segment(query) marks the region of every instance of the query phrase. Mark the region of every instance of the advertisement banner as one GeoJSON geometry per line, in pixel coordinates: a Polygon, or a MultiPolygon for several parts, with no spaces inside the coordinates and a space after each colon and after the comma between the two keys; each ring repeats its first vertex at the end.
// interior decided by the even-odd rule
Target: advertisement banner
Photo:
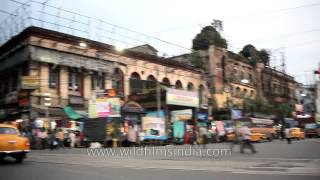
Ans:
{"type": "Polygon", "coordinates": [[[224,136],[225,134],[224,124],[223,121],[216,121],[216,126],[219,136],[224,136]]]}
{"type": "Polygon", "coordinates": [[[231,119],[238,119],[242,118],[242,111],[241,110],[237,110],[231,109],[231,119]]]}
{"type": "MultiPolygon", "coordinates": [[[[158,117],[158,111],[148,111],[146,114],[146,116],[151,117],[158,117]]],[[[159,111],[159,115],[161,118],[165,118],[165,115],[163,110],[161,110],[159,111]]]]}
{"type": "Polygon", "coordinates": [[[180,121],[184,121],[191,120],[192,118],[192,111],[191,109],[187,109],[185,110],[181,110],[171,111],[171,122],[180,121]]]}
{"type": "Polygon", "coordinates": [[[184,137],[185,125],[185,121],[191,120],[192,118],[192,110],[190,109],[185,109],[187,110],[183,110],[171,111],[171,121],[173,124],[173,137],[176,138],[182,138],[184,137]]]}
{"type": "Polygon", "coordinates": [[[156,139],[163,140],[167,139],[167,137],[165,133],[165,120],[164,118],[152,117],[143,117],[142,120],[142,128],[145,133],[144,139],[156,139]]]}
{"type": "Polygon", "coordinates": [[[111,110],[109,114],[108,113],[108,117],[119,117],[121,116],[120,112],[121,108],[120,102],[120,98],[108,98],[108,100],[107,100],[111,105],[111,110]]]}
{"type": "Polygon", "coordinates": [[[169,88],[167,88],[166,99],[166,103],[169,104],[174,105],[178,105],[190,107],[199,107],[199,99],[198,92],[194,92],[188,91],[180,90],[169,88]]]}
{"type": "Polygon", "coordinates": [[[197,119],[198,121],[207,122],[208,120],[208,113],[202,112],[198,112],[197,115],[197,119]]]}
{"type": "Polygon", "coordinates": [[[89,114],[89,118],[93,118],[110,117],[120,117],[120,99],[118,98],[97,98],[94,100],[90,100],[89,104],[89,108],[88,110],[89,114]]]}
{"type": "Polygon", "coordinates": [[[39,88],[40,84],[40,77],[38,76],[22,76],[21,79],[21,89],[29,89],[31,90],[39,88]]]}

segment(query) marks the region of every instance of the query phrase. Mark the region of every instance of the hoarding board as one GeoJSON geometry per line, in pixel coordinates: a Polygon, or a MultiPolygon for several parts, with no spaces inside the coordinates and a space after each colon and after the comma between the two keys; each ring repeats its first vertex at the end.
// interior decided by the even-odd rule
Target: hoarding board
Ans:
{"type": "Polygon", "coordinates": [[[167,139],[167,137],[165,131],[165,120],[164,118],[154,117],[149,117],[147,116],[142,118],[142,128],[145,133],[144,139],[156,139],[163,140],[167,139]]]}
{"type": "Polygon", "coordinates": [[[199,97],[198,92],[194,92],[181,90],[169,88],[167,88],[166,97],[166,102],[167,104],[184,106],[191,107],[199,107],[199,97]]]}
{"type": "Polygon", "coordinates": [[[88,110],[89,114],[89,118],[108,117],[120,117],[120,99],[118,98],[97,98],[94,100],[90,100],[89,104],[89,108],[88,110]]]}

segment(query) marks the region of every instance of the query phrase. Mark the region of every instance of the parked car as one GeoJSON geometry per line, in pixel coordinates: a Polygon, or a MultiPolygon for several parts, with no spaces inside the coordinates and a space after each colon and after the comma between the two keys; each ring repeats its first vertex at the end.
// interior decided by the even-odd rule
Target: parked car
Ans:
{"type": "Polygon", "coordinates": [[[29,141],[26,137],[22,137],[20,134],[19,130],[14,126],[5,124],[0,124],[0,160],[8,156],[10,156],[16,159],[16,162],[20,163],[26,158],[26,154],[30,151],[30,145],[29,141]]]}
{"type": "Polygon", "coordinates": [[[300,128],[291,128],[290,130],[291,136],[293,139],[297,139],[300,140],[305,138],[305,133],[303,131],[302,132],[300,128]]]}

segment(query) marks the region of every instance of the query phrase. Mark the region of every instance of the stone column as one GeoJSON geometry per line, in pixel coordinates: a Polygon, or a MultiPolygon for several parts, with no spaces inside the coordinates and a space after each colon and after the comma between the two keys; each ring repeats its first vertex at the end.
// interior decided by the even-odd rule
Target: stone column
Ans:
{"type": "Polygon", "coordinates": [[[60,100],[60,104],[62,107],[67,105],[68,103],[68,90],[69,92],[68,87],[68,68],[64,66],[61,66],[60,69],[59,87],[60,100]]]}
{"type": "Polygon", "coordinates": [[[124,95],[126,102],[128,99],[129,94],[130,96],[130,75],[126,74],[124,76],[124,95]]]}
{"type": "MultiPolygon", "coordinates": [[[[257,63],[256,66],[256,72],[255,70],[256,76],[256,80],[257,96],[259,97],[263,96],[262,83],[263,83],[262,80],[262,72],[264,68],[264,64],[262,63],[257,63]]],[[[270,83],[272,82],[267,82],[270,83]]]]}
{"type": "Polygon", "coordinates": [[[91,78],[90,74],[86,73],[84,73],[83,76],[83,97],[86,101],[90,99],[91,97],[91,91],[92,93],[91,86],[91,78]]]}

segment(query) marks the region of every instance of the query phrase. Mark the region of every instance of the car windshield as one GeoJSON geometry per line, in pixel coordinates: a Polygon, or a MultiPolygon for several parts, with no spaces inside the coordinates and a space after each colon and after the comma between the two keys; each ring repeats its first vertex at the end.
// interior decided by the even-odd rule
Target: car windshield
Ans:
{"type": "Polygon", "coordinates": [[[7,127],[0,127],[0,134],[18,134],[17,130],[13,128],[7,127]]]}

